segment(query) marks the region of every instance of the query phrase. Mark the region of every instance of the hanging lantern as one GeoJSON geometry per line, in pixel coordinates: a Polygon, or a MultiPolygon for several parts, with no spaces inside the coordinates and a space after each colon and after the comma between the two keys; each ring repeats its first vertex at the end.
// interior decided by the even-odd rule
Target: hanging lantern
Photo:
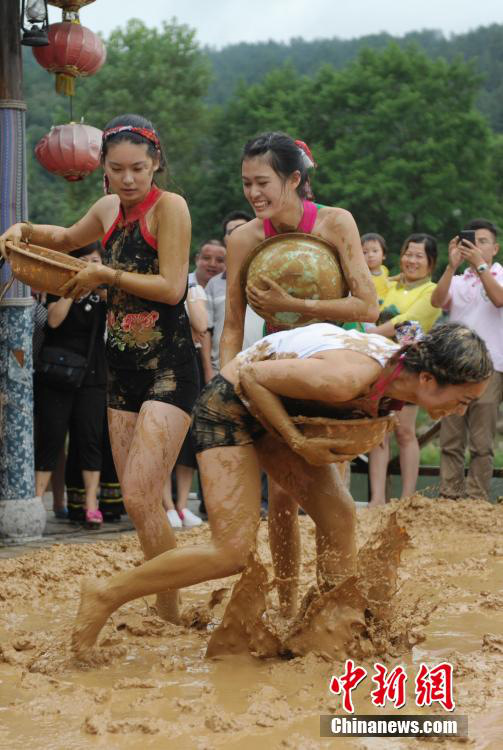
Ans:
{"type": "Polygon", "coordinates": [[[77,22],[63,22],[49,25],[48,30],[49,45],[44,47],[33,47],[33,53],[38,63],[48,71],[56,74],[56,92],[73,97],[75,90],[75,78],[88,76],[97,72],[105,62],[106,56],[106,49],[100,37],[86,27],[77,22]]]}
{"type": "Polygon", "coordinates": [[[63,177],[69,181],[76,181],[81,180],[96,169],[100,163],[100,153],[102,138],[102,131],[92,126],[78,123],[71,123],[51,128],[50,132],[39,141],[35,148],[35,155],[42,166],[50,172],[63,177]]]}

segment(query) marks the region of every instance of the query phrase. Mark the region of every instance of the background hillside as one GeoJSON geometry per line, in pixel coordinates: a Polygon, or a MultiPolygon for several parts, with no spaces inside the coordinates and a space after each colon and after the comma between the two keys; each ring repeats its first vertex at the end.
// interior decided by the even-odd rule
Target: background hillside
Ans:
{"type": "MultiPolygon", "coordinates": [[[[218,232],[221,217],[231,209],[245,206],[241,192],[239,161],[242,144],[251,136],[266,129],[284,130],[309,142],[319,166],[312,180],[317,199],[326,204],[344,206],[353,212],[361,231],[378,231],[385,235],[394,253],[391,264],[404,237],[412,231],[432,231],[442,243],[444,258],[446,242],[468,218],[482,214],[497,221],[503,218],[503,25],[494,25],[448,38],[436,31],[421,31],[396,39],[385,33],[347,41],[335,38],[308,42],[297,38],[286,44],[272,42],[230,45],[219,51],[200,47],[191,29],[173,22],[152,30],[136,20],[106,38],[108,54],[106,66],[94,77],[78,80],[72,118],[100,127],[119,112],[136,111],[154,120],[165,145],[170,167],[169,186],[188,197],[192,215],[194,245],[218,232]]],[[[44,172],[33,156],[33,146],[52,125],[70,121],[69,101],[54,93],[54,78],[36,64],[30,50],[24,47],[24,91],[28,106],[27,121],[30,218],[36,222],[70,224],[101,194],[101,175],[96,173],[79,184],[69,184],[44,172]]]]}

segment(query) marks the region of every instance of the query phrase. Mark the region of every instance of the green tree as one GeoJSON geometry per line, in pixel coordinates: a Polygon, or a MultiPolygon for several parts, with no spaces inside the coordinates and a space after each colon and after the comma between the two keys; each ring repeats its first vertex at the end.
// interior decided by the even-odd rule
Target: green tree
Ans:
{"type": "Polygon", "coordinates": [[[268,130],[281,130],[296,135],[297,123],[302,105],[303,79],[291,66],[287,65],[268,74],[261,84],[250,86],[242,83],[225,106],[215,111],[212,128],[213,136],[208,144],[208,160],[202,167],[200,178],[201,185],[197,195],[199,225],[212,233],[218,232],[222,218],[232,209],[251,209],[243,197],[240,166],[241,151],[245,142],[255,135],[268,130]]]}
{"type": "Polygon", "coordinates": [[[460,61],[432,60],[414,46],[403,50],[394,43],[382,51],[363,50],[355,61],[340,72],[327,65],[312,78],[299,75],[291,65],[270,73],[262,83],[251,86],[241,85],[216,118],[210,163],[201,193],[205,197],[208,227],[243,201],[239,176],[239,155],[244,142],[258,132],[270,129],[284,130],[309,142],[319,166],[312,178],[315,194],[322,203],[347,207],[354,215],[361,231],[380,231],[396,252],[407,234],[416,231],[427,231],[445,241],[456,233],[465,220],[474,215],[492,215],[496,209],[495,172],[491,169],[492,139],[488,124],[473,104],[481,81],[472,66],[460,61]]]}
{"type": "Polygon", "coordinates": [[[250,85],[261,82],[271,69],[280,67],[288,61],[298,73],[314,76],[325,63],[339,70],[354,60],[362,49],[381,51],[392,41],[405,50],[412,42],[419,47],[432,59],[442,57],[450,61],[460,55],[467,61],[472,60],[477,69],[484,77],[477,99],[477,106],[489,119],[493,128],[498,132],[503,132],[503,61],[501,53],[503,42],[503,24],[493,24],[486,27],[481,27],[464,34],[452,35],[447,39],[440,31],[430,30],[414,31],[396,39],[387,33],[368,35],[356,39],[344,40],[337,37],[307,41],[301,38],[295,38],[286,43],[271,41],[229,45],[219,50],[205,49],[215,73],[209,94],[210,103],[224,104],[233,93],[241,80],[250,85]]]}
{"type": "Polygon", "coordinates": [[[361,231],[378,231],[386,237],[393,249],[398,249],[407,233],[425,231],[445,239],[455,234],[468,216],[491,213],[495,207],[494,186],[490,168],[491,132],[485,119],[475,108],[474,102],[481,81],[471,66],[461,61],[432,60],[414,46],[404,50],[392,43],[384,52],[362,51],[356,61],[339,73],[327,67],[318,72],[306,94],[304,113],[304,130],[311,143],[320,165],[315,184],[322,201],[346,206],[355,216],[361,231]]]}

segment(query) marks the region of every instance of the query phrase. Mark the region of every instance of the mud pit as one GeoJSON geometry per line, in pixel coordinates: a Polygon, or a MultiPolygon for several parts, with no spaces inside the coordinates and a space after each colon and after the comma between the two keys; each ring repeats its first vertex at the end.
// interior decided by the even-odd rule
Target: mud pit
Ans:
{"type": "MultiPolygon", "coordinates": [[[[337,739],[337,749],[376,750],[443,747],[500,750],[503,744],[503,507],[480,502],[431,501],[416,495],[412,500],[358,513],[358,536],[362,565],[372,565],[381,587],[394,587],[388,561],[396,551],[396,537],[379,562],[375,531],[395,522],[410,537],[398,568],[398,593],[379,616],[395,618],[384,637],[375,622],[360,623],[354,591],[341,603],[328,602],[332,615],[340,617],[353,633],[344,653],[340,628],[331,640],[320,624],[316,600],[306,611],[311,639],[277,620],[274,596],[264,617],[259,615],[268,595],[248,585],[246,577],[234,594],[235,602],[247,601],[277,640],[258,638],[251,617],[245,618],[224,648],[239,652],[245,642],[261,654],[289,649],[305,656],[257,658],[240,652],[210,660],[203,658],[210,639],[214,652],[222,651],[222,625],[233,616],[228,606],[233,579],[207,583],[183,592],[185,624],[178,627],[161,622],[149,607],[153,601],[139,600],[121,608],[102,632],[100,646],[86,663],[75,661],[67,647],[82,577],[91,574],[105,576],[142,561],[135,536],[89,545],[57,545],[14,559],[0,560],[0,747],[10,750],[76,750],[99,747],[108,750],[191,750],[281,748],[300,750],[334,746],[334,739],[319,739],[319,714],[342,713],[340,697],[329,694],[330,676],[342,674],[344,658],[352,652],[356,663],[369,669],[369,677],[353,692],[356,714],[397,714],[389,703],[385,710],[373,707],[369,698],[374,661],[381,661],[389,668],[401,663],[409,675],[406,706],[401,713],[444,713],[441,707],[422,710],[414,706],[414,677],[422,661],[431,666],[447,659],[454,665],[455,713],[469,715],[469,741],[398,739],[337,739]]],[[[315,579],[314,529],[310,520],[302,517],[303,551],[303,594],[315,579]]],[[[259,555],[267,568],[250,571],[255,580],[270,570],[265,523],[260,524],[259,555]]],[[[178,536],[180,545],[202,541],[209,532],[205,527],[178,536]]],[[[377,602],[383,591],[374,589],[365,593],[377,602]]]]}

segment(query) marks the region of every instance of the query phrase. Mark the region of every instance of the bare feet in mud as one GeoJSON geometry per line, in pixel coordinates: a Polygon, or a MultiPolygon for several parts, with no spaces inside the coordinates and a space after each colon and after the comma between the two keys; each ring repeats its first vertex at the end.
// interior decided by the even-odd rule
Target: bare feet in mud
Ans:
{"type": "Polygon", "coordinates": [[[82,582],[80,604],[72,634],[72,649],[76,655],[81,656],[94,645],[100,632],[113,609],[106,601],[106,587],[98,581],[89,579],[82,582]]]}
{"type": "Polygon", "coordinates": [[[178,591],[175,590],[162,593],[157,595],[155,608],[157,612],[158,617],[167,622],[174,624],[180,624],[180,615],[179,611],[180,597],[178,591]]]}

